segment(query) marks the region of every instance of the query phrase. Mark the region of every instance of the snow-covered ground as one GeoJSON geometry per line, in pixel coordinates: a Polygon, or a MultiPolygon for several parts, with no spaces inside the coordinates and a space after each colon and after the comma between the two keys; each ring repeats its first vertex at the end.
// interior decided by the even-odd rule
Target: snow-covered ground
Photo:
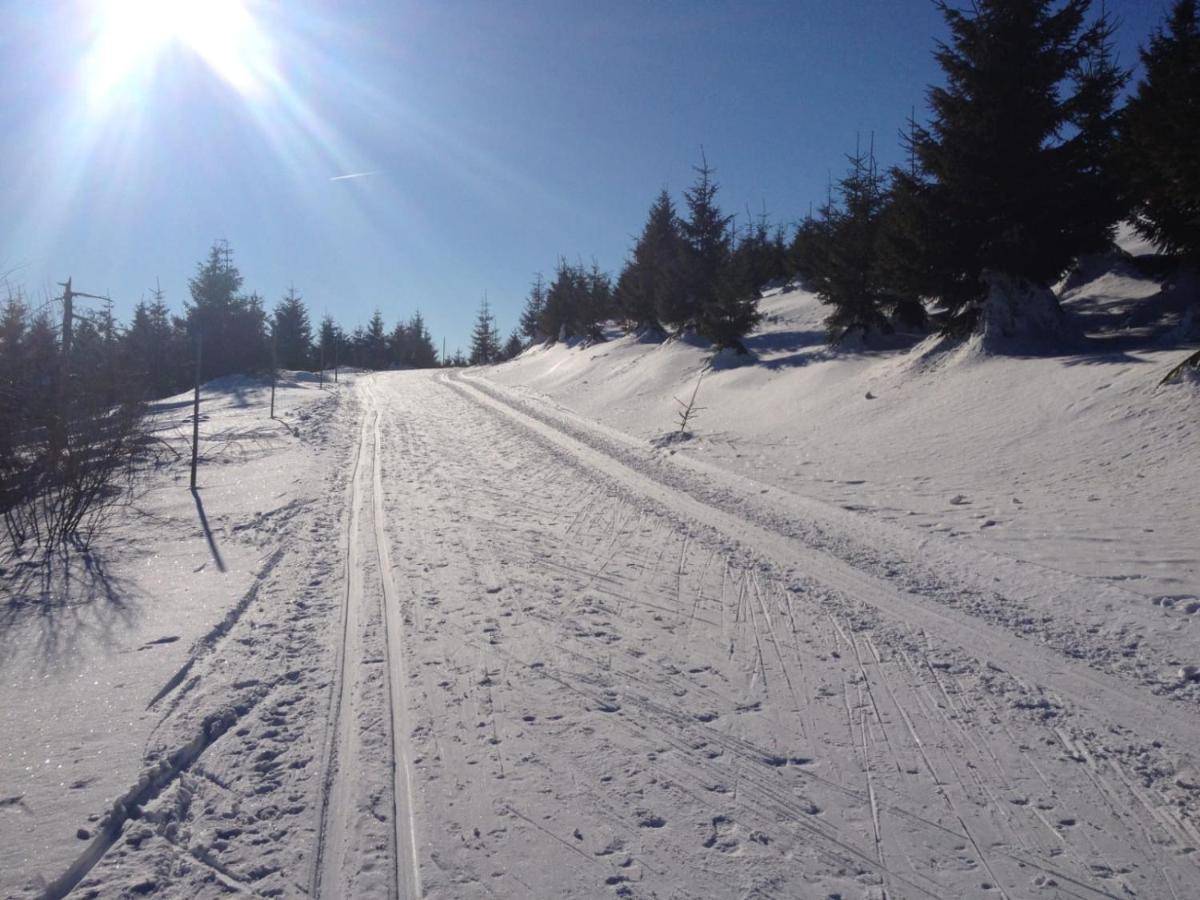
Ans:
{"type": "MultiPolygon", "coordinates": [[[[1132,336],[1107,336],[1072,354],[1014,357],[950,353],[946,359],[924,352],[932,343],[886,352],[830,352],[820,324],[826,312],[811,294],[772,292],[762,304],[767,321],[748,343],[761,359],[757,365],[709,370],[710,352],[685,342],[643,343],[628,335],[591,347],[541,346],[486,374],[489,379],[648,442],[678,430],[676,397],[687,401],[700,381],[692,438],[669,449],[778,488],[923,532],[940,534],[1001,554],[1120,583],[1150,604],[1159,598],[1186,603],[1200,595],[1200,508],[1196,488],[1200,459],[1200,420],[1195,382],[1158,387],[1158,382],[1185,352],[1132,336]]],[[[1116,317],[1131,301],[1158,289],[1152,282],[1108,272],[1070,292],[1067,308],[1083,308],[1091,318],[1116,317]]]]}
{"type": "MultiPolygon", "coordinates": [[[[212,657],[214,665],[224,665],[219,649],[229,626],[244,614],[272,629],[279,623],[255,609],[276,592],[268,577],[290,559],[299,515],[328,504],[328,479],[337,477],[345,438],[333,432],[342,394],[302,373],[279,384],[276,421],[269,419],[269,388],[246,379],[228,378],[208,385],[203,392],[199,489],[194,496],[188,488],[192,398],[190,393],[154,404],[152,415],[159,464],[143,474],[131,504],[116,511],[112,527],[85,553],[54,561],[48,582],[40,565],[10,565],[0,592],[0,877],[0,895],[6,897],[53,880],[92,845],[101,817],[136,784],[150,757],[165,744],[164,730],[179,693],[193,685],[196,661],[212,657]],[[176,685],[178,693],[161,697],[165,685],[176,685]]],[[[340,509],[324,509],[328,542],[337,543],[340,509]]]]}
{"type": "MultiPolygon", "coordinates": [[[[0,894],[71,896],[784,897],[849,898],[1194,897],[1200,878],[1200,720],[1197,480],[1200,384],[1155,385],[1179,353],[1127,328],[1099,353],[1009,358],[922,348],[830,353],[811,295],[772,293],[754,365],[710,368],[703,347],[620,338],[598,346],[538,348],[503,366],[463,373],[379,373],[327,391],[298,380],[279,393],[284,425],[266,419],[261,387],[214,385],[206,426],[215,453],[202,470],[204,530],[180,460],[167,456],[89,562],[53,576],[47,603],[7,606],[0,642],[0,894]],[[698,414],[687,440],[670,440],[677,396],[687,399],[699,378],[698,414]]],[[[1128,273],[1103,272],[1071,289],[1071,307],[1090,321],[1111,320],[1148,284],[1128,273]]],[[[186,410],[166,403],[158,414],[163,437],[180,451],[186,410]]]]}

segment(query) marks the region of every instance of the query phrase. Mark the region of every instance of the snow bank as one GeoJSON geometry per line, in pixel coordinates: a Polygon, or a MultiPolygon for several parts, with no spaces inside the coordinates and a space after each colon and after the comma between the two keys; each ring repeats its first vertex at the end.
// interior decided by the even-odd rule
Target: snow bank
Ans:
{"type": "Polygon", "coordinates": [[[1158,284],[1127,269],[1109,269],[1067,292],[1061,309],[1054,295],[993,278],[983,334],[963,343],[909,335],[907,345],[890,350],[832,349],[824,343],[823,309],[815,296],[800,290],[772,291],[763,299],[764,326],[746,341],[758,361],[730,369],[712,365],[710,350],[681,340],[649,345],[629,335],[584,349],[553,345],[533,348],[514,361],[485,371],[487,378],[646,441],[660,441],[677,428],[675,397],[686,400],[701,373],[705,373],[696,404],[705,408],[689,425],[691,441],[671,440],[665,450],[702,459],[774,487],[1042,565],[1120,581],[1148,598],[1200,596],[1200,504],[1198,496],[1200,413],[1189,385],[1158,389],[1158,381],[1182,355],[1145,332],[1079,333],[1098,323],[1112,329],[1114,318],[1093,315],[1102,304],[1128,311],[1159,292],[1158,284]],[[1049,341],[1031,336],[1045,329],[1058,336],[1049,341]]]}

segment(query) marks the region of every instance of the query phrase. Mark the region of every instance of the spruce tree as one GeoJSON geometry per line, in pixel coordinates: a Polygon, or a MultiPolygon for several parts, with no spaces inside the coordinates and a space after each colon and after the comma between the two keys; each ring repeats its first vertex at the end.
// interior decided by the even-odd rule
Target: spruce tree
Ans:
{"type": "Polygon", "coordinates": [[[823,245],[812,263],[811,284],[822,302],[833,307],[825,322],[832,342],[839,342],[855,330],[865,337],[875,333],[892,331],[884,311],[892,299],[885,284],[879,254],[880,229],[886,196],[886,180],[879,172],[872,147],[868,152],[857,150],[849,159],[849,171],[838,183],[839,205],[824,207],[823,245]]]}
{"type": "Polygon", "coordinates": [[[388,338],[381,311],[376,307],[361,338],[361,350],[362,366],[377,371],[389,369],[390,357],[388,345],[388,338]]]}
{"type": "Polygon", "coordinates": [[[545,340],[548,335],[541,330],[540,324],[546,302],[546,288],[542,274],[538,272],[535,277],[520,318],[519,327],[521,334],[530,341],[545,340]]]}
{"type": "Polygon", "coordinates": [[[496,362],[499,354],[499,340],[494,318],[491,312],[488,300],[485,294],[480,306],[472,335],[472,341],[469,361],[471,365],[488,365],[496,362]]]}
{"type": "Polygon", "coordinates": [[[135,308],[131,324],[124,336],[123,357],[137,379],[144,385],[146,397],[155,398],[167,396],[182,389],[186,383],[186,363],[191,359],[186,340],[174,326],[161,288],[156,288],[152,293],[151,303],[140,302],[135,308]]]}
{"type": "Polygon", "coordinates": [[[661,322],[680,313],[683,292],[682,271],[684,248],[679,219],[670,196],[664,188],[652,204],[641,234],[635,242],[631,256],[618,278],[614,299],[617,312],[638,332],[662,332],[661,322]]]}
{"type": "Polygon", "coordinates": [[[393,367],[404,368],[412,368],[415,351],[415,344],[409,324],[404,322],[398,322],[388,339],[389,361],[393,367]]]}
{"type": "Polygon", "coordinates": [[[424,319],[419,310],[414,312],[408,323],[408,331],[410,339],[411,353],[410,364],[417,368],[429,368],[436,367],[438,360],[438,353],[424,319]]]}
{"type": "Polygon", "coordinates": [[[755,289],[760,289],[785,277],[787,273],[787,253],[783,227],[778,227],[772,232],[766,211],[752,219],[747,211],[747,224],[732,251],[730,266],[738,273],[737,277],[746,284],[755,289]]]}
{"type": "MultiPolygon", "coordinates": [[[[347,362],[351,365],[358,368],[371,368],[368,350],[368,342],[365,328],[360,325],[355,327],[346,340],[347,362]]],[[[326,348],[326,366],[328,363],[328,348],[326,348]]]]}
{"type": "Polygon", "coordinates": [[[683,275],[683,289],[678,296],[670,298],[671,308],[659,310],[663,321],[672,323],[680,331],[696,329],[705,308],[715,304],[731,251],[731,240],[728,229],[731,218],[721,212],[715,200],[720,185],[714,180],[715,170],[709,166],[702,150],[700,165],[695,167],[697,179],[684,193],[689,215],[680,225],[685,244],[683,275]]]}
{"type": "Polygon", "coordinates": [[[261,299],[255,294],[241,296],[242,275],[233,263],[233,252],[226,241],[217,241],[211,246],[207,260],[198,265],[197,273],[189,282],[191,301],[185,306],[188,337],[192,343],[199,336],[203,343],[203,378],[211,378],[236,373],[247,373],[264,370],[269,364],[270,354],[266,325],[266,316],[261,299]]]}
{"type": "Polygon", "coordinates": [[[29,311],[20,293],[10,292],[0,314],[0,485],[7,485],[10,478],[20,473],[25,466],[17,453],[25,430],[25,422],[30,402],[28,394],[30,372],[25,356],[26,321],[29,311]]]}
{"type": "MultiPolygon", "coordinates": [[[[925,255],[921,266],[929,273],[928,290],[949,309],[948,331],[962,333],[976,326],[986,291],[984,273],[1003,273],[1035,285],[1048,286],[1060,276],[1079,253],[1096,245],[1112,224],[1086,202],[1087,194],[1101,188],[1094,171],[1079,166],[1084,138],[1069,127],[1078,123],[1086,87],[1086,63],[1104,43],[1107,28],[1103,21],[1084,27],[1091,0],[978,0],[968,12],[938,0],[951,40],[938,46],[935,57],[946,75],[946,84],[929,89],[933,117],[929,128],[916,128],[912,139],[917,172],[900,187],[906,199],[925,207],[911,221],[926,229],[915,242],[925,255]]],[[[1103,116],[1103,101],[1094,90],[1088,96],[1092,116],[1103,116]]]]}
{"type": "Polygon", "coordinates": [[[1141,53],[1144,73],[1124,111],[1122,126],[1123,150],[1133,210],[1133,222],[1139,233],[1168,253],[1178,255],[1193,265],[1200,265],[1200,61],[1200,13],[1196,0],[1176,0],[1163,26],[1158,29],[1141,53]]]}
{"type": "Polygon", "coordinates": [[[514,359],[522,353],[524,349],[524,344],[519,330],[515,329],[511,332],[504,346],[502,352],[502,359],[507,360],[514,359]]]}
{"type": "MultiPolygon", "coordinates": [[[[696,326],[696,333],[710,341],[717,350],[730,349],[739,354],[748,353],[741,339],[750,332],[761,319],[758,309],[760,290],[758,283],[759,274],[750,253],[739,257],[732,252],[729,259],[719,273],[716,287],[707,303],[701,308],[696,326]]],[[[728,239],[732,248],[733,236],[728,239]]]]}
{"type": "Polygon", "coordinates": [[[811,212],[798,225],[788,250],[788,267],[791,273],[798,276],[805,288],[812,289],[813,281],[822,256],[828,249],[827,233],[828,215],[823,214],[818,217],[811,212]]]}
{"type": "Polygon", "coordinates": [[[579,330],[589,340],[595,342],[604,340],[603,324],[612,316],[614,309],[613,288],[610,276],[602,271],[594,260],[591,267],[583,276],[584,291],[579,316],[579,330]]]}
{"type": "Polygon", "coordinates": [[[242,285],[242,275],[232,263],[232,253],[227,242],[217,240],[210,248],[207,260],[199,264],[196,275],[189,281],[190,303],[185,305],[189,340],[202,342],[202,377],[207,378],[229,374],[241,368],[241,362],[234,350],[234,335],[235,321],[244,303],[239,293],[242,285]]]}
{"type": "Polygon", "coordinates": [[[323,363],[326,368],[349,364],[348,349],[346,335],[328,313],[322,319],[320,326],[315,353],[318,363],[323,363]]]}
{"type": "Polygon", "coordinates": [[[1120,153],[1119,126],[1121,115],[1118,100],[1128,81],[1130,72],[1119,65],[1114,44],[1116,24],[1104,9],[1089,31],[1089,47],[1074,76],[1077,89],[1073,99],[1070,120],[1076,134],[1066,145],[1077,177],[1064,200],[1071,210],[1067,238],[1077,254],[1103,252],[1112,248],[1118,221],[1128,216],[1130,208],[1120,153]]]}
{"type": "Polygon", "coordinates": [[[581,326],[583,311],[588,302],[588,291],[586,275],[580,266],[570,264],[563,258],[559,258],[554,279],[547,289],[545,302],[539,322],[539,331],[553,340],[562,340],[584,336],[584,330],[581,326]]]}
{"type": "Polygon", "coordinates": [[[308,368],[312,360],[312,330],[307,309],[302,299],[296,292],[294,287],[289,287],[288,291],[274,311],[272,323],[272,336],[277,366],[284,369],[298,370],[308,368]]]}

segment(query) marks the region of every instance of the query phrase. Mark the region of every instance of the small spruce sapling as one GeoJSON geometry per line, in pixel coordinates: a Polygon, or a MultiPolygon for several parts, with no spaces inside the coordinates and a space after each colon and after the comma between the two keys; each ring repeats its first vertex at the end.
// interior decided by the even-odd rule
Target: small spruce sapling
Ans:
{"type": "Polygon", "coordinates": [[[703,376],[702,371],[687,403],[677,397],[675,399],[680,408],[677,415],[680,426],[677,434],[682,438],[688,434],[687,430],[689,423],[697,417],[705,408],[696,405],[698,392],[703,376]]]}

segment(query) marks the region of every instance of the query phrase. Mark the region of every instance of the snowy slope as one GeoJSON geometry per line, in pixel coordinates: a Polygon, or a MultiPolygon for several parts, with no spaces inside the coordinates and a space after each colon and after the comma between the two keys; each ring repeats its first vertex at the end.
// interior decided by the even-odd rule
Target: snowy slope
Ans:
{"type": "MultiPolygon", "coordinates": [[[[760,362],[732,369],[708,370],[709,352],[682,341],[647,345],[628,335],[591,347],[537,346],[510,363],[487,370],[486,377],[649,442],[676,429],[677,398],[688,399],[701,376],[692,440],[672,446],[680,452],[776,487],[928,533],[941,533],[995,552],[1080,574],[1119,581],[1146,598],[1194,599],[1200,592],[1200,507],[1196,493],[1200,456],[1200,404],[1195,383],[1156,387],[1164,372],[1184,355],[1179,348],[1164,349],[1148,339],[1098,341],[1084,352],[1046,357],[969,356],[932,366],[915,363],[924,346],[874,352],[833,352],[823,343],[821,306],[811,294],[772,291],[764,300],[765,326],[749,342],[760,362]]],[[[1125,303],[1156,291],[1158,286],[1135,277],[1107,272],[1073,291],[1067,308],[1125,303]]]]}
{"type": "MultiPolygon", "coordinates": [[[[521,897],[1176,898],[1190,896],[1200,877],[1200,743],[1195,454],[1199,384],[1154,385],[1179,354],[1136,326],[1106,337],[1106,353],[1007,358],[923,347],[832,353],[823,344],[815,299],[795,291],[770,295],[754,365],[709,368],[703,347],[619,337],[600,346],[539,348],[504,366],[465,372],[380,372],[324,392],[299,377],[281,390],[282,423],[266,419],[262,386],[235,379],[209,387],[199,506],[186,489],[186,397],[160,406],[157,431],[171,448],[92,556],[57,570],[34,605],[25,569],[6,574],[0,649],[0,894],[7,896],[521,897]],[[687,440],[667,440],[676,405],[698,382],[701,411],[687,440]]],[[[1129,271],[1103,271],[1069,288],[1080,321],[1112,321],[1153,287],[1129,271]]]]}

